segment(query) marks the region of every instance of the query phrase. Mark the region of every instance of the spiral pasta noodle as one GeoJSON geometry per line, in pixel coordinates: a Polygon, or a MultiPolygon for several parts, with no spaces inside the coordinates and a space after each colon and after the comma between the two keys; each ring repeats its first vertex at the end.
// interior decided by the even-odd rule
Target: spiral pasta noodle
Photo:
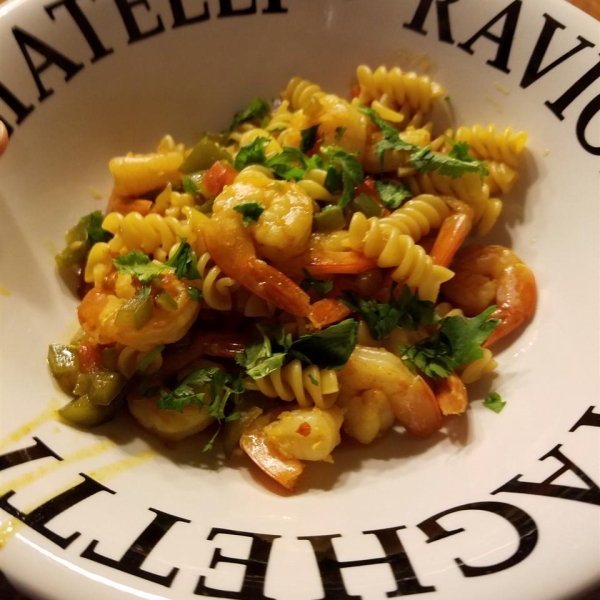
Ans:
{"type": "Polygon", "coordinates": [[[491,194],[502,193],[507,195],[511,191],[518,180],[519,175],[517,170],[505,163],[494,161],[486,161],[486,166],[489,172],[483,181],[488,185],[491,194]]]}
{"type": "Polygon", "coordinates": [[[501,131],[493,123],[485,127],[477,124],[470,128],[463,126],[456,131],[455,137],[457,141],[466,142],[470,145],[471,153],[478,158],[505,163],[511,167],[518,168],[520,163],[520,157],[524,150],[527,140],[527,133],[523,131],[515,132],[512,127],[508,127],[501,131]]]}
{"type": "Polygon", "coordinates": [[[319,169],[313,169],[307,171],[303,178],[298,181],[298,186],[314,200],[321,201],[331,201],[333,197],[331,193],[325,188],[325,183],[327,175],[326,171],[319,169]]]}
{"type": "Polygon", "coordinates": [[[328,369],[320,369],[314,365],[303,367],[299,359],[295,359],[288,364],[266,376],[248,383],[249,387],[254,387],[266,396],[272,398],[278,398],[287,402],[296,401],[300,407],[306,408],[316,406],[323,410],[330,408],[335,402],[339,389],[336,371],[328,369]]]}
{"type": "Polygon", "coordinates": [[[490,194],[488,186],[483,182],[477,173],[467,173],[455,178],[432,171],[428,173],[420,173],[410,176],[406,180],[413,195],[425,194],[451,196],[463,201],[469,205],[473,210],[476,222],[481,217],[490,194]]]}
{"type": "Polygon", "coordinates": [[[433,100],[444,94],[444,89],[439,85],[426,76],[420,76],[413,72],[403,72],[400,68],[396,67],[388,71],[385,66],[380,66],[374,72],[367,65],[360,65],[357,69],[357,77],[360,87],[359,100],[364,104],[371,104],[374,100],[389,108],[398,107],[408,107],[413,114],[418,112],[425,113],[429,111],[433,100]]]}
{"type": "Polygon", "coordinates": [[[397,209],[388,216],[381,219],[380,222],[382,225],[389,224],[393,226],[401,233],[410,236],[416,243],[433,229],[438,229],[441,225],[444,219],[450,215],[451,211],[445,201],[438,196],[424,194],[418,196],[404,204],[401,208],[397,209]]]}
{"type": "Polygon", "coordinates": [[[312,114],[320,109],[320,105],[319,101],[325,94],[320,86],[300,77],[294,77],[289,82],[287,86],[281,95],[284,100],[289,102],[289,105],[292,110],[301,110],[307,114],[312,114]]]}
{"type": "Polygon", "coordinates": [[[431,258],[421,246],[416,245],[414,241],[409,235],[401,234],[396,227],[375,217],[369,219],[361,213],[355,213],[349,226],[348,244],[354,250],[361,252],[367,257],[377,259],[378,266],[382,268],[392,268],[392,280],[405,283],[411,288],[415,288],[422,299],[433,301],[438,297],[440,284],[452,278],[452,272],[445,268],[434,264],[431,258]]]}
{"type": "Polygon", "coordinates": [[[146,351],[140,351],[128,346],[122,346],[118,348],[117,367],[118,371],[128,379],[134,376],[135,372],[142,371],[148,375],[152,374],[159,370],[163,363],[162,353],[153,349],[146,351]]]}
{"type": "Polygon", "coordinates": [[[88,255],[84,272],[84,280],[88,283],[94,283],[94,285],[100,285],[105,276],[113,269],[113,254],[109,245],[104,242],[98,242],[92,247],[88,255]]]}

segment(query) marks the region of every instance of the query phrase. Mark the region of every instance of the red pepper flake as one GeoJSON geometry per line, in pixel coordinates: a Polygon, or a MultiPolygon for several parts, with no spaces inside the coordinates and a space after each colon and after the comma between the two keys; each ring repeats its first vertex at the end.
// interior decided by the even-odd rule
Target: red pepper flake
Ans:
{"type": "Polygon", "coordinates": [[[309,436],[311,432],[311,426],[308,422],[304,421],[300,425],[296,431],[299,434],[305,437],[309,436]]]}

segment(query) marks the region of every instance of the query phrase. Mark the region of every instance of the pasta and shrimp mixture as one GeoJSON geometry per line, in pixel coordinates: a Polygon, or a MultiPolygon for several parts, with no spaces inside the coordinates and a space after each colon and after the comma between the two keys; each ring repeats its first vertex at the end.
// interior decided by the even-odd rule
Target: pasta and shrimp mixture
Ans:
{"type": "MultiPolygon", "coordinates": [[[[434,103],[448,100],[441,85],[412,72],[359,66],[351,101],[329,93],[309,81],[293,77],[276,102],[255,99],[235,116],[228,132],[206,135],[191,149],[166,136],[154,152],[113,158],[108,165],[115,181],[106,213],[92,212],[66,234],[67,246],[56,258],[60,268],[80,272],[79,335],[69,344],[52,344],[48,363],[61,388],[74,398],[60,411],[64,419],[86,428],[105,422],[125,405],[140,425],[163,440],[179,440],[206,430],[201,442],[205,451],[217,445],[229,457],[240,448],[264,472],[284,487],[294,489],[307,461],[330,461],[344,435],[368,445],[398,424],[415,436],[428,437],[441,428],[445,416],[462,414],[468,406],[467,386],[497,367],[490,348],[532,316],[537,299],[533,273],[508,247],[465,243],[471,235],[485,236],[503,209],[498,195],[508,193],[516,182],[527,133],[475,125],[437,133],[427,117],[434,103]]],[[[484,403],[498,412],[505,404],[495,392],[484,403]]]]}

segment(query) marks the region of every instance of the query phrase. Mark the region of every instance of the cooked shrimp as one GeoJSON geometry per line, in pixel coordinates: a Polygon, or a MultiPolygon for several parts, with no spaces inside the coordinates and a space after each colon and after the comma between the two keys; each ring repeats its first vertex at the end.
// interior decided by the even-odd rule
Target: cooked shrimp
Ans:
{"type": "Polygon", "coordinates": [[[242,224],[241,215],[231,209],[225,209],[213,215],[204,228],[204,237],[207,248],[213,260],[223,272],[253,293],[274,305],[296,316],[309,316],[311,312],[309,296],[295,283],[285,275],[256,256],[256,250],[249,232],[242,224]]]}
{"type": "Polygon", "coordinates": [[[331,451],[341,442],[340,429],[343,419],[343,412],[336,405],[324,411],[316,406],[309,408],[300,408],[282,413],[277,417],[279,418],[263,428],[267,438],[279,451],[284,456],[300,460],[333,462],[331,456],[331,451]]]}
{"type": "Polygon", "coordinates": [[[184,407],[182,412],[175,410],[157,408],[158,397],[146,397],[133,394],[128,397],[128,406],[131,413],[141,426],[164,440],[177,441],[200,432],[210,425],[215,419],[207,413],[209,408],[192,405],[184,407]]]}
{"type": "Polygon", "coordinates": [[[184,283],[171,274],[160,276],[161,286],[177,304],[177,308],[168,310],[154,303],[151,318],[137,330],[133,325],[119,323],[117,315],[127,300],[116,296],[111,290],[96,286],[87,293],[78,308],[79,322],[86,333],[98,344],[107,344],[118,343],[142,351],[150,350],[158,345],[174,343],[184,336],[196,318],[200,309],[200,304],[191,299],[184,283]]]}
{"type": "MultiPolygon", "coordinates": [[[[203,402],[206,406],[191,405],[185,406],[181,412],[170,409],[158,408],[157,403],[161,396],[146,397],[133,393],[128,396],[128,406],[131,413],[141,425],[162,439],[176,441],[189,437],[206,429],[215,419],[209,414],[208,407],[212,401],[210,385],[206,384],[201,386],[193,386],[194,392],[205,394],[203,402]]],[[[180,381],[194,370],[213,367],[222,368],[218,363],[204,359],[197,359],[187,365],[185,369],[179,370],[177,378],[180,381]]]]}
{"type": "Polygon", "coordinates": [[[293,490],[304,469],[304,464],[299,460],[289,456],[285,456],[268,440],[265,429],[274,417],[271,413],[256,418],[244,432],[240,439],[240,447],[261,470],[274,480],[289,490],[293,490]]]}
{"type": "Polygon", "coordinates": [[[436,238],[434,245],[430,252],[434,264],[445,267],[449,266],[457,252],[469,234],[473,225],[474,213],[470,206],[459,200],[446,197],[444,199],[454,211],[452,214],[445,218],[436,238]]]}
{"type": "Polygon", "coordinates": [[[413,374],[398,357],[384,349],[366,347],[357,345],[350,358],[338,376],[340,391],[337,402],[342,406],[348,406],[358,412],[361,402],[365,409],[363,419],[372,419],[380,423],[372,425],[365,423],[358,424],[359,418],[351,419],[349,435],[361,428],[356,439],[373,439],[382,431],[389,427],[389,412],[385,406],[386,401],[397,419],[409,432],[422,437],[429,436],[441,427],[441,413],[433,393],[425,381],[418,375],[413,374]]]}
{"type": "Polygon", "coordinates": [[[498,306],[491,316],[502,321],[485,343],[487,347],[510,333],[534,315],[537,298],[537,290],[534,275],[524,262],[508,248],[497,245],[473,245],[460,252],[453,264],[456,276],[442,286],[443,294],[453,305],[463,310],[464,314],[470,317],[479,314],[491,305],[498,306]]]}
{"type": "Polygon", "coordinates": [[[309,126],[318,125],[322,146],[337,146],[348,152],[354,152],[363,153],[366,145],[368,122],[368,118],[348,102],[337,96],[328,94],[319,98],[318,102],[319,110],[310,117],[309,126]]]}
{"type": "Polygon", "coordinates": [[[307,250],[312,227],[313,211],[313,201],[296,183],[292,182],[275,180],[261,168],[252,166],[241,171],[233,183],[225,188],[214,201],[213,212],[218,214],[245,203],[254,202],[261,204],[264,210],[257,220],[249,225],[246,229],[254,242],[259,255],[275,262],[283,262],[307,250]]]}
{"type": "Polygon", "coordinates": [[[466,387],[460,377],[453,373],[446,378],[441,378],[436,381],[435,394],[438,403],[443,415],[455,415],[464,413],[467,407],[468,401],[468,396],[466,387]]]}
{"type": "Polygon", "coordinates": [[[395,415],[386,394],[380,389],[368,389],[357,395],[343,395],[338,400],[337,404],[345,411],[344,416],[343,429],[347,434],[364,444],[369,444],[393,426],[395,422],[395,415]]]}

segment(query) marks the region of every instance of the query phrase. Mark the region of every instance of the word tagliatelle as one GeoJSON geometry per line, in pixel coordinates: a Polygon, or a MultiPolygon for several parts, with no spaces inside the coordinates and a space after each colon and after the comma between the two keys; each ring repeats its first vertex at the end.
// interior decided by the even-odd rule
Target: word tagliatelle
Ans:
{"type": "MultiPolygon", "coordinates": [[[[67,233],[65,249],[56,257],[60,270],[80,273],[79,335],[69,344],[51,344],[48,357],[53,376],[72,400],[59,411],[66,420],[84,427],[98,426],[126,407],[141,426],[165,440],[180,440],[198,433],[204,450],[222,451],[228,457],[240,449],[272,479],[293,490],[308,460],[332,462],[332,453],[346,435],[368,445],[398,424],[415,436],[428,437],[441,428],[445,416],[464,413],[468,404],[467,386],[496,368],[490,346],[525,323],[535,310],[536,286],[532,272],[510,249],[495,245],[465,244],[471,234],[486,236],[503,209],[500,197],[515,186],[527,134],[478,125],[436,133],[428,115],[434,105],[448,100],[441,85],[415,73],[360,66],[350,101],[324,91],[319,85],[294,77],[274,103],[258,98],[236,114],[228,132],[207,135],[189,149],[166,135],[153,153],[112,158],[109,165],[115,183],[106,211],[87,214],[67,233]]],[[[483,403],[498,413],[506,404],[495,391],[483,403]]]]}

